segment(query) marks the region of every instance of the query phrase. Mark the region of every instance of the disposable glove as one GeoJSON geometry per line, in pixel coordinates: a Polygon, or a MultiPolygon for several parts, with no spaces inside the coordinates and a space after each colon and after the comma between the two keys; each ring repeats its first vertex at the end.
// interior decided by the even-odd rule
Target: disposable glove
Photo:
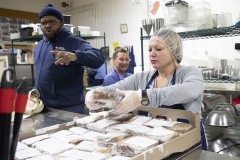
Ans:
{"type": "Polygon", "coordinates": [[[123,95],[118,94],[115,92],[108,92],[100,91],[95,89],[91,89],[93,90],[88,91],[86,95],[85,102],[86,106],[91,110],[96,110],[102,108],[109,108],[113,109],[119,101],[123,99],[123,95]]]}
{"type": "Polygon", "coordinates": [[[115,113],[120,114],[122,114],[130,112],[135,109],[141,105],[142,95],[142,94],[141,90],[133,91],[131,90],[125,91],[117,89],[116,88],[116,92],[119,94],[123,94],[125,97],[117,104],[115,109],[115,113]]]}

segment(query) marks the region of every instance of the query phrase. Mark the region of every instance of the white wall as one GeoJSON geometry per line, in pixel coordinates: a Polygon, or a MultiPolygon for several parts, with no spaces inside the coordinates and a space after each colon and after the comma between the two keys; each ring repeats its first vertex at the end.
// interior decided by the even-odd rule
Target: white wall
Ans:
{"type": "MultiPolygon", "coordinates": [[[[210,68],[219,68],[220,63],[220,59],[228,59],[228,64],[231,64],[233,68],[234,66],[235,68],[235,58],[239,58],[240,56],[234,48],[235,43],[240,43],[240,36],[234,36],[236,37],[232,37],[216,38],[208,39],[188,40],[184,41],[184,57],[183,64],[189,65],[202,66],[206,66],[210,68]]],[[[213,14],[218,14],[224,12],[231,12],[232,14],[232,20],[233,26],[236,22],[240,21],[240,9],[239,11],[240,1],[238,0],[208,0],[208,1],[211,5],[211,10],[213,14]]],[[[188,0],[189,4],[195,0],[188,0]]]]}
{"type": "Polygon", "coordinates": [[[52,4],[57,8],[63,11],[67,9],[68,8],[65,8],[61,7],[61,2],[66,2],[70,4],[70,0],[19,0],[0,0],[0,8],[10,9],[22,11],[38,13],[48,4],[52,4]]]}
{"type": "MultiPolygon", "coordinates": [[[[71,10],[65,12],[72,14],[72,24],[77,25],[90,26],[94,30],[98,30],[102,33],[105,32],[106,34],[107,45],[111,47],[113,42],[117,41],[122,45],[133,45],[134,47],[135,55],[137,63],[137,71],[141,71],[141,55],[140,34],[140,30],[142,23],[142,19],[148,18],[148,6],[147,4],[148,0],[140,0],[140,4],[131,3],[133,0],[80,0],[72,0],[71,2],[72,6],[71,10]],[[129,32],[124,34],[120,33],[120,24],[127,23],[129,32]],[[80,7],[87,4],[91,4],[93,8],[87,9],[83,9],[80,7]]],[[[216,67],[217,62],[222,58],[226,58],[230,60],[229,63],[234,62],[234,57],[236,57],[234,46],[235,43],[240,41],[239,37],[234,37],[232,38],[220,38],[208,39],[194,40],[190,41],[188,40],[184,41],[184,57],[183,64],[201,66],[216,67]]],[[[218,14],[222,12],[231,12],[233,19],[233,25],[239,20],[240,9],[239,11],[240,1],[238,0],[207,0],[211,5],[211,9],[213,14],[218,14]]],[[[147,47],[148,45],[148,40],[144,40],[144,70],[147,70],[151,68],[149,62],[147,47]]],[[[102,42],[98,40],[98,44],[99,48],[102,44],[102,42]]],[[[191,3],[197,0],[187,0],[187,2],[191,3]]],[[[142,32],[146,35],[144,31],[142,32]]]]}
{"type": "MultiPolygon", "coordinates": [[[[72,6],[71,10],[64,12],[72,15],[72,24],[76,26],[90,26],[92,30],[100,30],[101,34],[106,33],[106,44],[111,47],[113,42],[119,42],[121,46],[125,46],[134,45],[134,51],[137,63],[139,68],[141,63],[140,44],[140,34],[141,20],[147,16],[147,1],[140,4],[132,4],[130,0],[80,0],[82,1],[76,0],[71,0],[72,6]],[[128,33],[120,33],[120,24],[128,24],[128,33]],[[88,4],[93,7],[86,6],[88,4]]],[[[104,46],[102,40],[98,40],[98,47],[104,46]]]]}
{"type": "MultiPolygon", "coordinates": [[[[92,30],[97,30],[101,32],[101,34],[106,33],[106,43],[111,47],[113,42],[117,41],[122,45],[133,45],[137,64],[137,71],[141,70],[141,55],[140,34],[140,30],[142,23],[142,19],[148,18],[148,7],[147,2],[150,0],[139,0],[141,4],[131,3],[135,0],[65,0],[70,6],[65,8],[61,7],[61,4],[64,0],[40,0],[42,1],[34,0],[0,0],[0,8],[5,8],[35,12],[39,12],[46,4],[51,3],[66,14],[72,14],[71,21],[74,26],[90,26],[92,30]],[[124,23],[128,24],[128,33],[120,33],[120,24],[124,23]]],[[[234,49],[234,45],[236,42],[240,43],[240,36],[236,37],[233,37],[196,40],[189,41],[189,40],[184,41],[184,57],[183,64],[202,66],[207,64],[210,67],[215,67],[215,62],[219,62],[219,59],[224,58],[228,58],[232,63],[237,55],[234,49]]],[[[233,17],[233,23],[237,22],[240,12],[239,8],[240,4],[240,0],[208,0],[209,3],[210,1],[212,13],[231,12],[233,17]]],[[[150,69],[147,47],[148,43],[148,40],[144,40],[144,56],[145,70],[150,69]]],[[[94,40],[93,44],[97,47],[103,46],[103,40],[94,40]]],[[[196,0],[186,0],[188,3],[196,0]]]]}

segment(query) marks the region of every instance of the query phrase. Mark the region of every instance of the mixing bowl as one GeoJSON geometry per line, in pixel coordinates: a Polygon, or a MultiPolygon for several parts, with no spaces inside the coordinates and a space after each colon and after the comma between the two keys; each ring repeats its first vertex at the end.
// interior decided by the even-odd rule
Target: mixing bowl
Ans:
{"type": "Polygon", "coordinates": [[[225,110],[231,112],[234,116],[238,116],[239,115],[237,109],[235,107],[228,103],[224,103],[216,105],[214,109],[212,110],[218,110],[216,111],[225,110]]]}
{"type": "Polygon", "coordinates": [[[236,143],[229,138],[221,138],[219,139],[218,139],[214,141],[208,146],[208,151],[215,152],[216,152],[216,153],[221,151],[227,148],[236,144],[236,143]]]}
{"type": "Polygon", "coordinates": [[[224,110],[218,110],[220,111],[214,110],[210,112],[206,118],[205,122],[206,124],[211,126],[226,127],[231,126],[236,124],[236,120],[234,116],[228,111],[224,110]]]}
{"type": "Polygon", "coordinates": [[[221,154],[225,154],[228,155],[232,157],[232,156],[236,157],[240,157],[240,145],[238,144],[231,146],[227,148],[220,152],[217,153],[221,154]]]}

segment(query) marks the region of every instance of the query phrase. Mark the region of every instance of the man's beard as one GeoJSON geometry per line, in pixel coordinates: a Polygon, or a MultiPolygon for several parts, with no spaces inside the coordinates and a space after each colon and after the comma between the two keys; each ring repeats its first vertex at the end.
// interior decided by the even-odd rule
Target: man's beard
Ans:
{"type": "Polygon", "coordinates": [[[57,31],[52,33],[53,34],[47,34],[45,31],[44,34],[45,36],[48,41],[52,41],[56,39],[56,38],[59,34],[61,30],[61,29],[60,27],[57,31]]]}

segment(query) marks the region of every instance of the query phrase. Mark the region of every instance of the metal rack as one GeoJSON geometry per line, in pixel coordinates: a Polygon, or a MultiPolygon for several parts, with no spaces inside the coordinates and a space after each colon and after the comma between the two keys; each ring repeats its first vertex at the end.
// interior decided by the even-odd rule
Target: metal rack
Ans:
{"type": "Polygon", "coordinates": [[[233,79],[229,78],[231,79],[204,79],[204,82],[207,83],[239,83],[240,81],[240,79],[233,79]]]}
{"type": "MultiPolygon", "coordinates": [[[[14,42],[33,42],[40,41],[43,37],[43,35],[36,35],[34,36],[30,36],[14,39],[11,40],[12,50],[12,63],[13,69],[16,75],[16,66],[29,66],[31,67],[31,71],[32,85],[34,85],[34,64],[17,64],[16,61],[14,54],[14,42]]],[[[85,40],[102,39],[104,39],[104,46],[106,46],[106,40],[105,31],[103,36],[82,36],[78,33],[79,34],[75,34],[75,36],[78,36],[85,40]]]]}
{"type": "Polygon", "coordinates": [[[180,32],[179,33],[179,34],[183,39],[184,40],[204,39],[213,38],[229,37],[238,36],[240,35],[240,27],[231,26],[229,27],[214,28],[210,29],[203,29],[194,31],[180,32]]]}
{"type": "MultiPolygon", "coordinates": [[[[240,27],[232,26],[228,27],[214,28],[209,29],[205,29],[197,30],[193,31],[179,32],[179,34],[183,40],[190,40],[201,39],[218,38],[227,37],[240,36],[240,27]]],[[[143,47],[143,40],[149,40],[151,36],[143,36],[143,30],[144,29],[140,28],[140,33],[141,47],[141,51],[142,67],[142,71],[144,70],[144,66],[143,47]]]]}

